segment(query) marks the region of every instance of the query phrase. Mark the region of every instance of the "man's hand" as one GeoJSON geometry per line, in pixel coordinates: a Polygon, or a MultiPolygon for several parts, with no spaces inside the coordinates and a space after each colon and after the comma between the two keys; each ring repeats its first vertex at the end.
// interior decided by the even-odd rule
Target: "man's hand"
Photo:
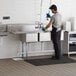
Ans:
{"type": "Polygon", "coordinates": [[[42,31],[46,31],[46,27],[42,27],[42,31]]]}
{"type": "Polygon", "coordinates": [[[50,22],[44,27],[42,27],[42,31],[46,31],[46,29],[48,29],[52,23],[53,22],[48,21],[50,22]]]}

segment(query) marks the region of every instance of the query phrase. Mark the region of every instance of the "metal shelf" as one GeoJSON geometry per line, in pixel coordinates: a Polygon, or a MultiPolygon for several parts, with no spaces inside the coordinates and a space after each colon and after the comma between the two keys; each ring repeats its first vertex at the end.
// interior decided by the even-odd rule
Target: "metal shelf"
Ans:
{"type": "Polygon", "coordinates": [[[75,49],[76,45],[76,32],[75,32],[71,31],[73,32],[68,32],[68,56],[71,54],[76,54],[76,47],[75,49]]]}

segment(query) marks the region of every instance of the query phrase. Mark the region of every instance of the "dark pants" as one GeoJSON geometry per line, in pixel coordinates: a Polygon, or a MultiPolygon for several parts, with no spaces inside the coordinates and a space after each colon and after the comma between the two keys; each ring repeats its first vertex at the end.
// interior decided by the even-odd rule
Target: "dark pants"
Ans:
{"type": "Polygon", "coordinates": [[[60,38],[61,34],[61,30],[57,31],[59,32],[56,31],[57,29],[53,27],[52,31],[51,32],[51,37],[53,44],[55,52],[55,58],[60,58],[61,56],[61,43],[60,38]]]}

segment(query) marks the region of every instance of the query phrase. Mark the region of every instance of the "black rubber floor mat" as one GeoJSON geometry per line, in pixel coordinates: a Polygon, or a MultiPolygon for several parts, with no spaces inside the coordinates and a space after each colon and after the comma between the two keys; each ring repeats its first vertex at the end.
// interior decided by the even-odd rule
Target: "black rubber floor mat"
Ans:
{"type": "Polygon", "coordinates": [[[26,61],[31,64],[37,66],[49,65],[60,64],[71,63],[75,63],[76,61],[76,60],[66,57],[63,57],[59,60],[54,60],[50,58],[40,59],[27,60],[26,61]]]}

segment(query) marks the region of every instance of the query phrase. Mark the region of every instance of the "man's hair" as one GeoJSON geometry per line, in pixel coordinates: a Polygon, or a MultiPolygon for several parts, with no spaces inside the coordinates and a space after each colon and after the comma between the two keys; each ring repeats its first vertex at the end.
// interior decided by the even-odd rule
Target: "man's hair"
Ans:
{"type": "Polygon", "coordinates": [[[50,6],[49,9],[53,9],[53,10],[57,11],[57,6],[53,4],[53,5],[50,6]]]}

